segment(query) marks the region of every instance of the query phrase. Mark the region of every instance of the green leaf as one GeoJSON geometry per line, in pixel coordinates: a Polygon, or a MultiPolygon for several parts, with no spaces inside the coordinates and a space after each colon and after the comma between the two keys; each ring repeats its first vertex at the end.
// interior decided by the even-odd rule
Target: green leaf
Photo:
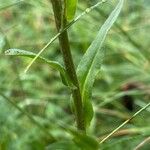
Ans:
{"type": "Polygon", "coordinates": [[[47,150],[80,150],[73,141],[69,140],[65,140],[67,141],[62,141],[54,143],[50,145],[45,149],[47,150]]]}
{"type": "MultiPolygon", "coordinates": [[[[39,56],[38,59],[43,61],[49,65],[50,67],[59,71],[61,75],[62,81],[64,84],[72,88],[73,88],[73,86],[67,74],[66,73],[65,69],[62,65],[55,61],[51,61],[46,59],[43,57],[39,56]]],[[[8,49],[10,50],[6,50],[5,53],[6,55],[19,56],[24,56],[32,58],[33,58],[37,55],[34,53],[29,51],[17,49],[8,49]]]]}
{"type": "Polygon", "coordinates": [[[79,79],[81,92],[82,96],[84,113],[84,117],[86,125],[88,127],[93,116],[93,110],[92,105],[90,99],[91,99],[92,91],[93,84],[95,80],[95,78],[101,66],[103,55],[104,57],[104,51],[100,48],[102,48],[102,45],[106,37],[107,33],[113,24],[116,20],[120,12],[123,5],[123,0],[120,0],[116,7],[109,16],[108,18],[102,26],[99,31],[96,37],[92,43],[87,50],[80,62],[77,69],[77,74],[79,79]]]}
{"type": "Polygon", "coordinates": [[[95,138],[85,134],[86,133],[79,133],[79,132],[72,129],[70,129],[71,134],[74,136],[74,137],[73,141],[75,142],[77,146],[81,148],[83,150],[98,150],[99,146],[99,144],[97,140],[95,138]]]}
{"type": "Polygon", "coordinates": [[[67,21],[69,21],[73,20],[73,19],[75,15],[77,5],[78,1],[79,0],[65,0],[65,14],[67,21]]]}

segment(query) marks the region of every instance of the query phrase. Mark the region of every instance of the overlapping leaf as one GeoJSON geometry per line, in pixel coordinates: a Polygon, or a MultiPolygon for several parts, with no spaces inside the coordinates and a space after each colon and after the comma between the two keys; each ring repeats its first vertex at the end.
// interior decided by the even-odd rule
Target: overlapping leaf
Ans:
{"type": "Polygon", "coordinates": [[[73,19],[75,15],[77,4],[78,0],[65,0],[65,5],[66,9],[65,7],[65,13],[67,21],[69,21],[73,20],[73,19]]]}
{"type": "Polygon", "coordinates": [[[92,93],[92,89],[95,78],[101,66],[103,55],[104,57],[104,52],[102,49],[102,45],[106,37],[108,31],[109,31],[113,24],[116,20],[120,12],[123,5],[123,0],[119,0],[119,2],[116,7],[109,16],[108,18],[102,26],[99,31],[96,37],[92,43],[87,50],[80,62],[77,69],[77,74],[79,79],[81,92],[82,96],[84,113],[84,117],[86,125],[87,126],[89,125],[91,120],[93,116],[93,110],[92,105],[90,100],[92,93]]]}
{"type": "MultiPolygon", "coordinates": [[[[63,83],[68,86],[72,86],[71,81],[69,79],[69,77],[68,77],[64,68],[62,65],[55,61],[51,61],[46,59],[43,57],[39,56],[38,59],[43,61],[49,65],[50,65],[50,67],[59,71],[61,75],[63,83]]],[[[29,51],[17,49],[10,49],[6,51],[5,52],[6,55],[20,56],[24,56],[32,58],[33,58],[37,55],[34,53],[29,51]]]]}
{"type": "Polygon", "coordinates": [[[99,144],[97,140],[95,138],[85,134],[86,133],[80,133],[76,131],[72,130],[71,129],[71,133],[74,137],[73,141],[75,142],[77,146],[81,148],[81,150],[98,150],[99,146],[99,144]]]}

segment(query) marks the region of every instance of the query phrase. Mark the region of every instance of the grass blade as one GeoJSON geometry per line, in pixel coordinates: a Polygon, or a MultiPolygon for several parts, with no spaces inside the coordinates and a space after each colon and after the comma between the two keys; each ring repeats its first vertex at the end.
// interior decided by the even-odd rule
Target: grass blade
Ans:
{"type": "Polygon", "coordinates": [[[124,122],[118,127],[114,130],[102,140],[100,141],[100,145],[101,144],[107,140],[109,138],[121,128],[133,119],[142,112],[150,106],[150,103],[148,103],[148,104],[135,113],[132,117],[128,119],[124,122]]]}
{"type": "Polygon", "coordinates": [[[46,135],[51,139],[51,142],[55,142],[57,140],[52,136],[54,135],[51,135],[47,129],[33,118],[32,115],[27,112],[18,106],[15,102],[11,100],[6,96],[2,93],[0,91],[0,96],[2,97],[9,103],[13,106],[19,111],[30,119],[38,128],[42,130],[45,134],[46,135]]]}

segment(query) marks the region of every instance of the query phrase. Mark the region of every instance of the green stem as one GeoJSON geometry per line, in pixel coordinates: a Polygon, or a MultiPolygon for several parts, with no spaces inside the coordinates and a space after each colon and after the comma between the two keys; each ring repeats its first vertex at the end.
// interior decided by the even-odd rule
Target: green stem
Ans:
{"type": "Polygon", "coordinates": [[[100,145],[101,144],[107,140],[109,138],[121,128],[133,119],[143,111],[149,107],[150,105],[150,103],[149,103],[146,105],[138,111],[130,118],[128,119],[124,122],[118,127],[115,129],[108,135],[102,140],[100,141],[100,145]]]}
{"type": "MultiPolygon", "coordinates": [[[[59,37],[59,42],[61,50],[63,57],[64,62],[66,70],[67,73],[70,79],[76,88],[74,89],[72,89],[72,96],[74,101],[75,111],[75,115],[77,124],[77,128],[80,130],[81,130],[85,131],[85,127],[84,123],[83,114],[82,100],[79,85],[78,80],[75,69],[71,53],[70,48],[70,47],[67,30],[66,29],[59,37]]],[[[60,0],[51,0],[52,5],[54,14],[57,31],[60,32],[60,30],[63,30],[62,27],[65,27],[67,24],[65,17],[61,17],[65,14],[63,14],[62,1],[60,0]]]]}

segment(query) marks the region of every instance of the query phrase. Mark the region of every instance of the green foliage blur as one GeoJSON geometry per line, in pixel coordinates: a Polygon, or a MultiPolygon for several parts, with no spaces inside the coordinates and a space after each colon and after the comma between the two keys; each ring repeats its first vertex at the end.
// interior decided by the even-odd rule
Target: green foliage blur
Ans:
{"type": "MultiPolygon", "coordinates": [[[[55,25],[50,0],[30,0],[26,1],[20,0],[0,0],[0,150],[43,150],[51,144],[49,137],[31,120],[23,113],[19,111],[6,98],[12,101],[29,114],[55,137],[59,140],[63,141],[72,139],[72,136],[62,125],[66,128],[71,127],[75,127],[75,119],[70,106],[70,91],[62,84],[59,73],[51,68],[46,64],[37,61],[32,65],[27,74],[23,74],[25,68],[31,60],[30,58],[5,56],[4,51],[10,48],[16,48],[30,51],[37,53],[43,48],[56,33],[55,25]]],[[[104,61],[101,69],[94,84],[92,100],[95,112],[88,134],[95,137],[100,142],[104,136],[108,134],[137,111],[148,103],[150,99],[150,53],[149,49],[150,45],[150,2],[147,0],[126,0],[122,11],[117,21],[109,33],[103,47],[106,51],[104,61]]],[[[110,0],[97,8],[85,16],[68,29],[72,54],[76,67],[88,47],[93,40],[97,33],[99,28],[103,23],[116,4],[116,2],[110,0]]],[[[145,139],[150,135],[150,108],[147,108],[144,112],[139,115],[120,130],[104,143],[102,144],[100,149],[109,150],[120,150],[124,149],[132,150],[145,139]]],[[[55,60],[63,64],[61,53],[59,47],[58,40],[57,40],[47,48],[41,56],[51,60],[55,60]]],[[[97,3],[99,0],[78,0],[78,4],[76,16],[80,14],[87,8],[97,3]]],[[[148,150],[150,145],[145,143],[142,150],[148,150]]]]}

